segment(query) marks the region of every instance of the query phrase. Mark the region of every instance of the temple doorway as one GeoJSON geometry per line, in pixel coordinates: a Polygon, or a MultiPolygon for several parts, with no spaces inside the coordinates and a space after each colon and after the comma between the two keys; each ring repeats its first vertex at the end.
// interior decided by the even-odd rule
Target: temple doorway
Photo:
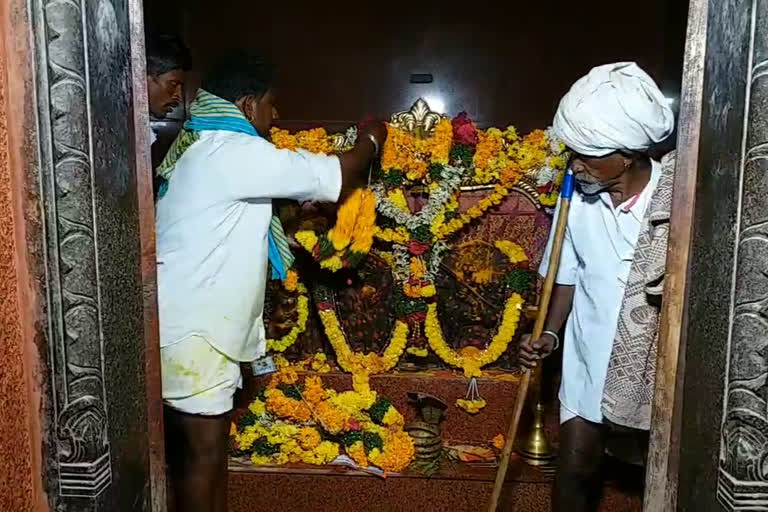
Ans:
{"type": "MultiPolygon", "coordinates": [[[[405,287],[392,270],[396,251],[377,248],[352,271],[324,272],[301,241],[294,248],[299,287],[271,286],[268,293],[269,337],[287,346],[273,352],[278,364],[299,370],[300,386],[259,375],[247,364],[233,422],[229,493],[231,510],[478,510],[489,500],[499,453],[499,435],[505,433],[520,380],[515,341],[529,327],[537,306],[536,270],[549,231],[560,155],[547,138],[553,112],[569,85],[593,66],[612,61],[636,61],[654,77],[679,117],[677,133],[654,151],[659,155],[677,149],[678,162],[653,423],[647,465],[638,467],[636,454],[611,449],[600,511],[760,510],[766,502],[768,420],[764,387],[768,336],[763,312],[765,199],[763,180],[768,133],[760,120],[765,108],[768,1],[653,1],[637,6],[605,2],[450,7],[436,4],[388,4],[385,10],[349,3],[298,6],[276,3],[124,0],[11,0],[0,7],[0,107],[1,279],[8,296],[1,309],[5,341],[0,387],[8,401],[0,443],[12,471],[0,479],[0,510],[165,510],[167,502],[159,371],[151,152],[163,153],[179,132],[203,72],[229,49],[259,49],[276,61],[280,70],[278,137],[287,145],[343,148],[356,122],[368,116],[388,119],[405,136],[421,141],[454,122],[473,124],[479,136],[519,155],[539,149],[536,171],[520,174],[501,195],[502,175],[462,180],[453,218],[479,217],[468,229],[460,225],[436,268],[407,268],[418,276],[405,287]],[[276,419],[281,408],[267,391],[298,407],[311,387],[327,401],[362,395],[341,352],[378,354],[367,389],[377,394],[363,410],[359,437],[317,428],[318,444],[295,458],[265,436],[252,438],[263,410],[276,419]],[[182,106],[164,119],[149,118],[146,100],[145,36],[176,34],[190,47],[194,63],[182,106]],[[508,326],[507,308],[519,300],[522,312],[499,354],[476,371],[455,362],[483,357],[508,326]],[[404,463],[384,432],[408,435],[415,450],[404,463]],[[392,349],[404,324],[420,326],[398,352],[392,349]],[[416,293],[436,295],[435,308],[419,309],[416,293]],[[151,151],[146,126],[159,136],[151,151]]],[[[556,453],[558,366],[550,363],[541,376],[509,473],[500,510],[548,510],[552,461],[535,441],[543,435],[556,453]]],[[[324,233],[337,219],[333,210],[280,203],[279,212],[288,233],[324,233]]],[[[413,213],[429,207],[430,190],[413,186],[390,198],[413,213]]],[[[429,233],[420,243],[431,252],[429,233]]]]}

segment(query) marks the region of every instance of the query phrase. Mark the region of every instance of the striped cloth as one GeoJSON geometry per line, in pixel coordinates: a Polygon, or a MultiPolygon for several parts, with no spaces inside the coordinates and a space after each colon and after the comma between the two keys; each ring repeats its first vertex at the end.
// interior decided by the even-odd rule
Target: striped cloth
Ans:
{"type": "Polygon", "coordinates": [[[291,267],[295,259],[291,252],[281,221],[278,216],[272,216],[270,224],[269,239],[269,258],[272,265],[272,279],[286,279],[286,270],[291,267]],[[278,262],[283,265],[279,267],[274,262],[278,262]]]}
{"type": "MultiPolygon", "coordinates": [[[[258,133],[236,105],[199,88],[195,98],[190,107],[190,119],[184,125],[156,172],[160,176],[165,180],[159,191],[160,198],[166,193],[177,163],[187,149],[199,139],[199,132],[207,130],[215,130],[235,132],[258,137],[258,133]]],[[[272,216],[268,238],[269,250],[269,258],[272,268],[272,279],[287,279],[287,270],[294,262],[282,224],[277,216],[272,216]]]]}

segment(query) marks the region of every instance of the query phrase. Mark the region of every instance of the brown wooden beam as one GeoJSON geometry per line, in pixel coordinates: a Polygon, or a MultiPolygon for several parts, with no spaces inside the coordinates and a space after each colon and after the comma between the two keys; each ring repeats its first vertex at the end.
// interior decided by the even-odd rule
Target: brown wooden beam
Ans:
{"type": "Polygon", "coordinates": [[[644,510],[651,512],[676,510],[680,446],[682,395],[685,361],[680,355],[685,353],[687,316],[686,301],[689,278],[689,259],[693,230],[693,217],[699,153],[708,5],[707,0],[692,0],[690,4],[683,73],[677,149],[677,163],[670,225],[669,242],[661,320],[655,393],[646,480],[644,510]]]}

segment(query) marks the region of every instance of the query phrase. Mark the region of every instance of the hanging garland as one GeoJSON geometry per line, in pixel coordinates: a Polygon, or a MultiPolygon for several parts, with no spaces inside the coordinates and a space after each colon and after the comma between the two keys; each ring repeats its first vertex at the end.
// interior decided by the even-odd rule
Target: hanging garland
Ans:
{"type": "MultiPolygon", "coordinates": [[[[450,347],[444,339],[438,316],[436,303],[429,304],[425,321],[425,334],[430,347],[447,364],[462,369],[464,374],[470,381],[467,394],[464,399],[458,399],[455,405],[474,415],[486,406],[486,402],[479,394],[476,379],[482,376],[481,368],[496,361],[507,349],[518,327],[524,300],[520,293],[528,291],[524,286],[516,287],[509,286],[510,280],[506,279],[507,285],[512,293],[505,303],[499,330],[484,351],[470,345],[458,351],[450,347]]],[[[510,267],[507,275],[515,275],[518,270],[516,266],[527,261],[528,257],[520,246],[510,241],[501,240],[495,242],[494,247],[504,254],[509,261],[510,267]]]]}
{"type": "Polygon", "coordinates": [[[295,236],[296,240],[320,263],[321,267],[335,272],[344,268],[354,268],[366,257],[372,245],[376,218],[376,207],[377,197],[368,189],[357,189],[338,209],[336,225],[326,234],[317,235],[314,231],[298,231],[295,236]]]}
{"type": "Polygon", "coordinates": [[[458,352],[450,347],[444,339],[437,313],[437,303],[432,303],[428,307],[425,323],[425,333],[430,346],[435,353],[446,363],[463,370],[465,377],[470,378],[482,376],[481,368],[496,361],[506,350],[516,331],[519,321],[524,300],[518,293],[514,293],[506,302],[499,330],[486,349],[482,350],[472,346],[465,347],[458,352]]]}
{"type": "Polygon", "coordinates": [[[309,313],[309,300],[306,287],[298,281],[298,273],[294,270],[288,270],[286,279],[282,283],[284,289],[289,292],[294,292],[298,294],[296,312],[297,310],[297,318],[296,323],[288,333],[279,339],[266,339],[267,350],[278,352],[283,352],[295,343],[301,333],[305,332],[309,313]]]}
{"type": "Polygon", "coordinates": [[[383,356],[373,352],[365,353],[358,353],[351,349],[341,328],[336,312],[330,304],[322,302],[318,304],[319,315],[327,336],[336,354],[338,364],[343,370],[356,375],[374,375],[391,370],[398,362],[407,344],[409,328],[407,323],[400,321],[396,321],[390,341],[384,351],[383,356]]]}

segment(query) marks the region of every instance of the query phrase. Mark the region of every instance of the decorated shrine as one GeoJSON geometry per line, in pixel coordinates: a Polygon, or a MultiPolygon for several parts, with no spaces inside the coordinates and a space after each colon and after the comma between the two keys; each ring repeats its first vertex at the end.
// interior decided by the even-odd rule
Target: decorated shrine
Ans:
{"type": "MultiPolygon", "coordinates": [[[[158,312],[156,235],[151,173],[186,120],[201,76],[230,49],[261,50],[280,64],[280,124],[272,140],[287,149],[340,153],[356,138],[349,126],[370,112],[390,118],[390,139],[365,188],[350,196],[343,206],[277,204],[295,260],[284,282],[271,282],[268,299],[269,360],[245,366],[230,437],[228,511],[486,511],[518,390],[527,379],[517,366],[519,338],[533,322],[542,288],[536,276],[565,155],[545,130],[564,91],[596,64],[635,61],[651,75],[676,113],[677,134],[654,149],[658,156],[676,147],[677,159],[659,340],[658,364],[646,468],[606,463],[600,511],[765,510],[768,452],[766,269],[766,194],[768,66],[768,2],[739,0],[622,2],[517,2],[453,5],[420,1],[395,4],[173,0],[10,0],[0,3],[0,170],[2,187],[0,240],[3,412],[0,423],[0,511],[169,511],[174,503],[166,463],[158,312]],[[192,52],[192,63],[175,110],[157,118],[149,104],[147,42],[161,34],[178,35],[192,52]]],[[[498,510],[545,512],[549,507],[552,455],[557,453],[557,357],[551,357],[534,380],[498,510]]]]}
{"type": "MultiPolygon", "coordinates": [[[[563,145],[546,128],[518,134],[514,126],[481,129],[464,113],[450,119],[419,98],[409,110],[392,114],[380,160],[371,167],[367,188],[354,191],[339,207],[287,202],[276,205],[296,257],[284,280],[270,283],[265,310],[269,354],[276,371],[271,373],[244,367],[245,382],[230,433],[232,494],[247,496],[263,485],[277,485],[276,499],[290,510],[309,510],[315,496],[338,496],[340,481],[351,495],[389,493],[390,501],[374,510],[467,510],[488,499],[520,379],[517,355],[519,335],[529,332],[537,311],[538,272],[568,156],[563,145]]],[[[553,403],[539,404],[539,380],[518,445],[529,460],[515,455],[505,501],[536,511],[546,506],[554,452],[545,439],[552,438],[557,415],[553,403]]],[[[353,126],[341,134],[328,134],[322,127],[295,133],[274,127],[271,141],[280,148],[330,154],[342,152],[353,145],[358,133],[353,126]]],[[[638,498],[609,491],[606,506],[618,500],[629,507],[638,498]]],[[[353,509],[342,502],[338,510],[353,509]]]]}

